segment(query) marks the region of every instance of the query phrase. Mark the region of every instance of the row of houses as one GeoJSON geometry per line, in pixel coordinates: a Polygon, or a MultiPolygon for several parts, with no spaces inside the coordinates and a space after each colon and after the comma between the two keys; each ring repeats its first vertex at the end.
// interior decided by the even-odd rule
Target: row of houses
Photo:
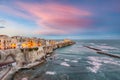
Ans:
{"type": "Polygon", "coordinates": [[[27,37],[17,36],[10,37],[6,35],[0,35],[0,50],[10,49],[21,48],[31,48],[40,46],[49,45],[53,45],[57,42],[53,40],[47,40],[34,37],[32,38],[27,37]]]}

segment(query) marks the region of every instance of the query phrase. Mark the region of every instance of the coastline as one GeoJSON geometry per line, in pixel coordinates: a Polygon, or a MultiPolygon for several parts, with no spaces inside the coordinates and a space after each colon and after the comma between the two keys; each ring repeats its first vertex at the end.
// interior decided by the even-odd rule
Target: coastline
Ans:
{"type": "Polygon", "coordinates": [[[12,80],[14,76],[19,70],[24,69],[29,69],[38,65],[43,64],[41,63],[45,62],[45,60],[49,54],[52,54],[54,50],[58,49],[59,48],[66,47],[64,46],[69,46],[75,44],[75,42],[71,41],[67,43],[65,42],[60,42],[57,44],[53,46],[49,46],[49,45],[44,48],[44,54],[46,54],[42,56],[41,59],[28,64],[22,67],[14,66],[16,67],[11,67],[11,69],[3,76],[1,80],[12,80]]]}

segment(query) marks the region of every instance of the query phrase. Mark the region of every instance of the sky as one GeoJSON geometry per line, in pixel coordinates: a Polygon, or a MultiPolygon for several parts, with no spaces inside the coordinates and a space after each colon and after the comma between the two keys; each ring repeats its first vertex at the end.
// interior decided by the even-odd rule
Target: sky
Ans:
{"type": "Polygon", "coordinates": [[[64,38],[79,39],[120,39],[120,0],[0,0],[0,34],[3,34],[11,36],[19,35],[22,36],[32,36],[51,39],[60,39],[64,38]]]}

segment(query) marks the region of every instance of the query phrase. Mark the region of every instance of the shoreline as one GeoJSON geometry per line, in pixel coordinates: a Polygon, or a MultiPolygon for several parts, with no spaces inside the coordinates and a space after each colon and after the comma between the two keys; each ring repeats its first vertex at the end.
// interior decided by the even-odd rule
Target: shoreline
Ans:
{"type": "MultiPolygon", "coordinates": [[[[19,70],[24,69],[29,69],[41,64],[44,63],[47,58],[48,56],[49,58],[48,54],[49,55],[51,56],[54,51],[55,50],[61,48],[65,48],[63,47],[69,46],[74,44],[76,43],[72,41],[68,43],[63,42],[59,43],[55,46],[46,46],[44,49],[44,54],[46,54],[42,56],[41,59],[33,62],[25,65],[26,66],[20,67],[16,66],[11,68],[12,69],[7,72],[9,73],[4,74],[4,75],[1,80],[13,80],[14,76],[16,75],[19,70]],[[56,46],[57,46],[57,47],[56,48],[56,46]]],[[[40,53],[41,53],[41,52],[40,51],[40,53]]]]}

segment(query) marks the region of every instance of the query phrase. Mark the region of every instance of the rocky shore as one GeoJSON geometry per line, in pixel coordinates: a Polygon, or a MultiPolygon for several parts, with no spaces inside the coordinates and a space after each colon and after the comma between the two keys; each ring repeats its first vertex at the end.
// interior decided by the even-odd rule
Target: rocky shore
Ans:
{"type": "Polygon", "coordinates": [[[56,44],[52,45],[47,45],[38,47],[30,48],[14,49],[0,50],[0,55],[1,59],[0,60],[0,65],[1,63],[0,67],[3,71],[2,67],[8,65],[10,66],[8,67],[9,69],[5,69],[7,70],[3,72],[6,72],[3,74],[2,72],[0,75],[3,75],[0,78],[0,80],[12,80],[13,77],[15,73],[21,69],[24,69],[31,68],[40,64],[44,62],[47,57],[48,54],[52,54],[55,49],[61,48],[67,46],[69,46],[75,44],[75,42],[71,40],[67,41],[58,41],[56,44]],[[11,59],[5,64],[4,65],[4,61],[8,60],[6,59],[11,59]]]}

